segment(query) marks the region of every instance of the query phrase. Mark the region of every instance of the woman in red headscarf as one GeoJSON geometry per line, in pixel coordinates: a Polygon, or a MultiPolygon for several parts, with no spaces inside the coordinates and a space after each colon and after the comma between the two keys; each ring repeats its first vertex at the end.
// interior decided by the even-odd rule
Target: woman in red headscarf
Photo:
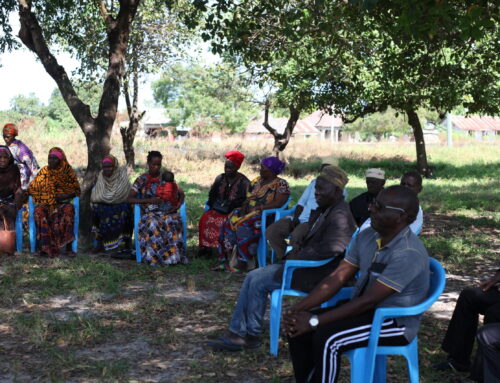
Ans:
{"type": "Polygon", "coordinates": [[[228,216],[235,208],[241,207],[246,198],[246,193],[250,183],[247,177],[238,171],[244,159],[244,155],[238,151],[229,151],[225,154],[226,160],[224,166],[224,173],[217,176],[209,192],[209,198],[207,204],[209,208],[200,218],[199,227],[199,255],[209,254],[213,248],[217,248],[220,229],[228,216]]]}

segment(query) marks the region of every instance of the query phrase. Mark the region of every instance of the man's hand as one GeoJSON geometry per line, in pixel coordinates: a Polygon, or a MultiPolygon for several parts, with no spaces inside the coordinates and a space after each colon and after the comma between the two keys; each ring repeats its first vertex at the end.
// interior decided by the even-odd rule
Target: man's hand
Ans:
{"type": "Polygon", "coordinates": [[[290,337],[293,338],[312,331],[309,321],[312,315],[311,313],[303,311],[300,312],[286,313],[283,318],[285,326],[285,334],[290,337]]]}
{"type": "Polygon", "coordinates": [[[485,281],[480,284],[480,288],[484,291],[486,292],[496,284],[500,282],[500,271],[497,271],[495,275],[491,278],[490,279],[485,281]]]}

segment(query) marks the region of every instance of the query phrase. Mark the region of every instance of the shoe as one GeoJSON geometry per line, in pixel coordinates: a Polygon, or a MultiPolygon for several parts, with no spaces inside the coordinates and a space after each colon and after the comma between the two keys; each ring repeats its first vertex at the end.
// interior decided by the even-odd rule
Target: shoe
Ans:
{"type": "Polygon", "coordinates": [[[450,359],[444,361],[433,365],[432,367],[436,370],[441,371],[447,371],[451,370],[461,372],[466,372],[470,371],[470,364],[462,364],[450,358],[450,359]]]}

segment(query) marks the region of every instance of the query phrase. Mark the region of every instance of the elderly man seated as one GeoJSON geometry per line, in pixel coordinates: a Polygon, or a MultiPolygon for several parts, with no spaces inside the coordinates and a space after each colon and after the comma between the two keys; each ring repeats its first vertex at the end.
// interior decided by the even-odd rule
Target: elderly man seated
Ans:
{"type": "MultiPolygon", "coordinates": [[[[270,245],[276,253],[276,257],[279,261],[284,258],[288,244],[293,246],[302,240],[308,232],[309,226],[309,219],[311,212],[318,207],[315,196],[315,187],[317,179],[316,177],[305,189],[297,203],[293,216],[287,216],[271,224],[266,230],[266,237],[270,245]],[[289,243],[285,240],[290,237],[289,243]]],[[[319,171],[330,164],[324,163],[319,171]]]]}
{"type": "MultiPolygon", "coordinates": [[[[416,170],[412,170],[405,173],[402,177],[400,181],[400,185],[407,187],[414,191],[417,195],[417,197],[422,190],[422,177],[416,170]]],[[[416,219],[410,224],[410,228],[414,233],[418,235],[422,229],[423,223],[423,211],[420,205],[419,210],[416,219]]],[[[360,228],[360,232],[361,231],[371,226],[371,220],[369,217],[363,224],[360,228]]]]}
{"type": "MultiPolygon", "coordinates": [[[[422,242],[408,227],[415,219],[419,207],[417,195],[408,188],[400,186],[392,186],[379,193],[370,206],[372,227],[360,232],[351,250],[335,271],[324,279],[309,296],[295,304],[284,317],[285,327],[289,338],[291,356],[297,383],[310,382],[337,382],[340,369],[341,355],[345,351],[367,345],[375,309],[379,307],[404,307],[413,306],[423,301],[428,291],[430,278],[428,254],[422,242]],[[351,300],[332,308],[313,310],[338,292],[359,270],[360,276],[356,283],[351,300]]],[[[394,319],[388,319],[383,322],[379,345],[406,345],[416,336],[420,321],[420,316],[410,316],[394,319]]]]}
{"type": "MultiPolygon", "coordinates": [[[[298,259],[315,260],[333,257],[335,258],[322,268],[297,271],[292,286],[303,291],[308,291],[319,281],[337,267],[343,257],[346,248],[356,227],[348,203],[343,200],[343,190],[348,180],[344,170],[334,166],[326,166],[322,170],[315,187],[315,192],[318,208],[311,213],[309,221],[309,229],[303,240],[295,245],[293,249],[284,259],[298,259]]],[[[224,336],[207,343],[214,349],[234,351],[259,347],[263,324],[263,320],[269,295],[273,290],[280,288],[283,269],[283,265],[274,264],[251,271],[246,277],[241,288],[238,300],[230,324],[228,333],[224,336]]]]}

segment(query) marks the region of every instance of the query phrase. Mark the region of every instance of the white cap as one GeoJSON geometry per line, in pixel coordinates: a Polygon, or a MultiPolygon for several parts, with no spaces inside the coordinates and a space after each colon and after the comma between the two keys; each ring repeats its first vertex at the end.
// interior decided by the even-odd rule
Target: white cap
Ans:
{"type": "Polygon", "coordinates": [[[371,168],[373,169],[368,169],[366,172],[366,178],[373,178],[378,179],[385,180],[385,173],[383,170],[375,168],[371,168]]]}

